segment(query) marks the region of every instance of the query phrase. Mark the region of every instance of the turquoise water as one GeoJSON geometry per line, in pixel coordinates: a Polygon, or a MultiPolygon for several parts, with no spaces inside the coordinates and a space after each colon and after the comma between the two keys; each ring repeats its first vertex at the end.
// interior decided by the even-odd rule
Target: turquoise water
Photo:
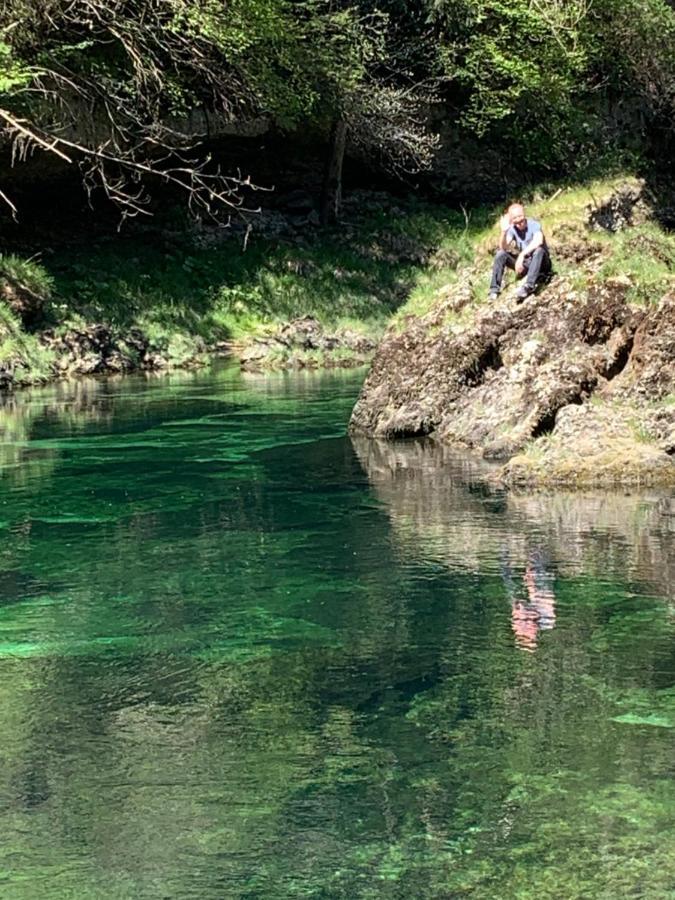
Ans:
{"type": "Polygon", "coordinates": [[[225,366],[212,372],[58,385],[17,396],[0,407],[0,890],[2,898],[539,898],[675,896],[675,499],[660,493],[507,493],[486,489],[476,462],[428,444],[384,444],[346,437],[346,423],[364,373],[252,377],[225,366]]]}

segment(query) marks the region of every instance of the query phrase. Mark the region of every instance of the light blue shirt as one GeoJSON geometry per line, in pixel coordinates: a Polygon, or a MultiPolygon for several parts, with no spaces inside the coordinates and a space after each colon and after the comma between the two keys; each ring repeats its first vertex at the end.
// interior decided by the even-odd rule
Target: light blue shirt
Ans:
{"type": "Polygon", "coordinates": [[[507,242],[514,241],[519,252],[529,245],[535,235],[542,231],[540,223],[533,219],[527,219],[527,223],[525,231],[519,231],[514,225],[510,226],[506,234],[507,242]]]}

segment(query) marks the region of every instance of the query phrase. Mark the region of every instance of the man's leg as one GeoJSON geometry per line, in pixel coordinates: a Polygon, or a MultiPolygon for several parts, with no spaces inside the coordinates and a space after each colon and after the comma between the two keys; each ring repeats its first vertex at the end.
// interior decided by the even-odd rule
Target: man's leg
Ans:
{"type": "Polygon", "coordinates": [[[530,258],[527,262],[527,277],[524,285],[528,289],[529,293],[533,293],[536,287],[539,278],[541,274],[549,274],[551,267],[550,257],[546,248],[542,247],[538,247],[532,254],[530,258]]]}
{"type": "Polygon", "coordinates": [[[515,270],[515,262],[516,258],[513,254],[499,249],[495,255],[493,266],[491,283],[489,291],[489,295],[500,293],[505,267],[515,270]]]}

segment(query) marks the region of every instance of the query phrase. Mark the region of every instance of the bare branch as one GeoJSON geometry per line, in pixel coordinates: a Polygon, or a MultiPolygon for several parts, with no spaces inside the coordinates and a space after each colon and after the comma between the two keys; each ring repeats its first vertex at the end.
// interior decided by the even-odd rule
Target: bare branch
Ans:
{"type": "Polygon", "coordinates": [[[0,190],[0,199],[10,208],[12,219],[17,222],[17,209],[15,205],[7,195],[7,194],[0,190]]]}

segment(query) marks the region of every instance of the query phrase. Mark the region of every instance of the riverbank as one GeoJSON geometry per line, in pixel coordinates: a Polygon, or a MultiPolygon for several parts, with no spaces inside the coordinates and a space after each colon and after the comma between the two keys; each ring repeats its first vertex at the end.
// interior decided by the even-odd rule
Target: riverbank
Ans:
{"type": "Polygon", "coordinates": [[[527,212],[544,223],[554,257],[555,278],[521,305],[509,286],[496,306],[485,301],[496,238],[494,208],[458,212],[372,192],[353,193],[346,206],[345,221],[333,230],[319,230],[308,220],[278,213],[263,215],[247,239],[241,230],[184,230],[162,227],[95,243],[86,252],[80,242],[44,254],[40,261],[5,255],[0,260],[0,388],[6,389],[65,376],[164,370],[202,365],[215,354],[237,353],[247,371],[361,366],[378,352],[352,419],[352,430],[377,437],[426,436],[463,447],[503,464],[494,478],[508,484],[675,483],[675,237],[661,226],[656,199],[637,178],[622,177],[580,185],[549,186],[533,192],[527,212]]]}
{"type": "Polygon", "coordinates": [[[495,304],[486,301],[491,260],[497,237],[493,229],[477,241],[474,263],[442,286],[430,282],[411,296],[383,339],[350,423],[354,432],[384,438],[431,436],[442,442],[463,447],[504,464],[493,477],[507,484],[546,484],[675,483],[675,237],[660,227],[652,199],[638,180],[626,179],[556,192],[549,198],[541,197],[528,207],[529,215],[542,221],[549,238],[557,274],[534,296],[519,304],[511,286],[495,304]]]}
{"type": "Polygon", "coordinates": [[[389,321],[425,272],[451,268],[472,256],[462,213],[377,192],[353,192],[345,203],[344,219],[337,228],[323,230],[308,216],[269,211],[254,220],[250,235],[238,227],[196,229],[166,221],[113,237],[103,235],[91,244],[78,234],[67,244],[45,235],[37,257],[33,247],[0,256],[0,387],[7,389],[63,376],[169,369],[202,364],[212,355],[236,350],[256,358],[255,368],[363,364],[389,321]],[[283,329],[294,320],[312,318],[321,336],[317,346],[290,346],[283,329]]]}

